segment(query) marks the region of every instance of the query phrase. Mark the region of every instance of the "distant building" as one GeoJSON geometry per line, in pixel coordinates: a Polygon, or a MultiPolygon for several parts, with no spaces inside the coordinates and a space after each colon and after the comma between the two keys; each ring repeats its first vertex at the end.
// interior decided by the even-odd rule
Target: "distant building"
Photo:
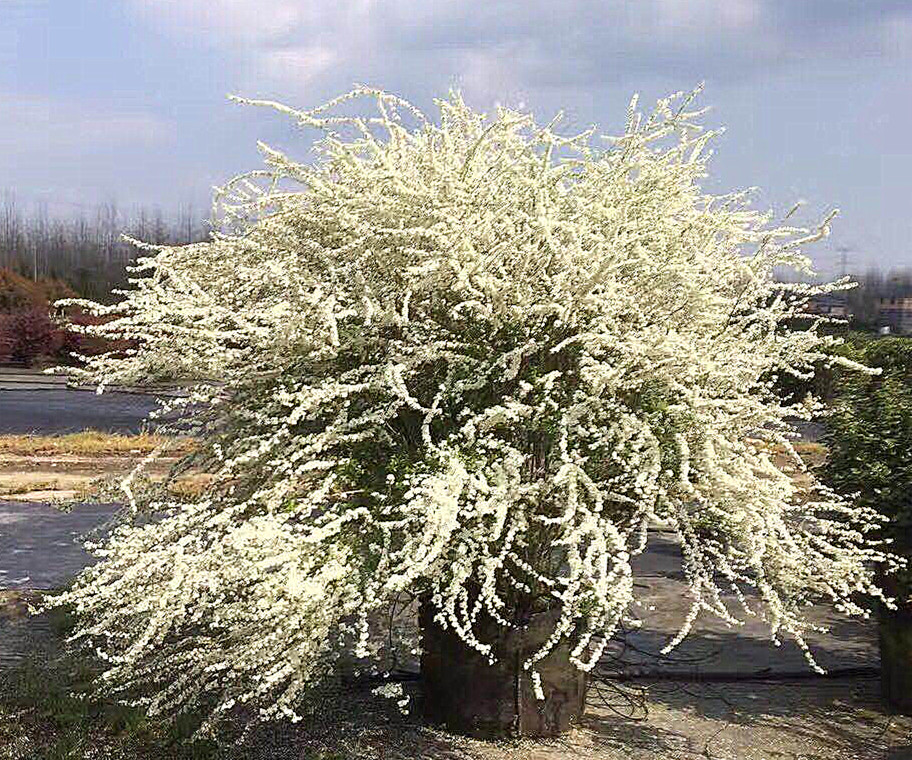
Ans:
{"type": "Polygon", "coordinates": [[[851,317],[851,313],[849,309],[847,298],[844,292],[839,292],[835,293],[827,293],[811,297],[809,300],[807,309],[811,313],[823,316],[836,318],[847,319],[851,317]]]}
{"type": "Polygon", "coordinates": [[[881,332],[885,332],[884,328],[888,328],[888,332],[894,334],[912,334],[912,296],[908,295],[902,296],[894,296],[882,297],[878,299],[878,309],[877,324],[881,332]]]}

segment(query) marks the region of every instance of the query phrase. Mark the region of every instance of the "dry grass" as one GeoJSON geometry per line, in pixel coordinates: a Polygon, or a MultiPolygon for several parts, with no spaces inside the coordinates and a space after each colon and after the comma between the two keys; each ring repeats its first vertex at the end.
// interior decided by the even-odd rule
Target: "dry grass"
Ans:
{"type": "Polygon", "coordinates": [[[805,456],[815,458],[825,458],[827,450],[824,444],[818,442],[806,441],[798,441],[792,444],[796,451],[804,458],[805,456]]]}
{"type": "Polygon", "coordinates": [[[6,589],[0,590],[0,621],[19,620],[26,620],[29,616],[29,604],[34,603],[38,596],[35,592],[29,591],[6,589]]]}
{"type": "Polygon", "coordinates": [[[0,435],[0,455],[25,456],[117,456],[144,455],[149,453],[159,446],[170,441],[169,455],[179,455],[189,452],[195,443],[190,439],[170,439],[164,436],[146,433],[135,435],[126,435],[93,431],[86,431],[78,433],[56,436],[30,435],[0,435]]]}
{"type": "Polygon", "coordinates": [[[34,473],[12,472],[0,472],[0,500],[17,501],[54,501],[73,498],[79,500],[91,498],[93,483],[99,475],[92,473],[76,474],[63,472],[59,474],[43,472],[34,473]]]}
{"type": "Polygon", "coordinates": [[[61,483],[58,479],[47,480],[43,479],[33,479],[25,477],[20,477],[16,478],[6,478],[0,479],[0,497],[5,496],[17,495],[37,491],[48,491],[59,490],[63,487],[61,483]]]}
{"type": "Polygon", "coordinates": [[[214,475],[207,473],[201,473],[197,472],[188,474],[177,478],[168,485],[168,491],[177,498],[194,498],[200,495],[204,490],[213,480],[214,475]]]}
{"type": "MultiPolygon", "coordinates": [[[[64,474],[60,477],[49,478],[18,473],[0,473],[0,500],[52,501],[62,499],[90,500],[95,496],[97,487],[110,483],[112,478],[126,474],[125,471],[99,473],[100,472],[77,475],[64,474]]],[[[198,497],[212,480],[212,475],[205,473],[191,473],[177,478],[168,484],[167,491],[176,498],[188,499],[198,497]]],[[[151,480],[158,481],[164,477],[162,473],[151,473],[151,480]]]]}
{"type": "MultiPolygon", "coordinates": [[[[807,441],[794,441],[792,445],[795,451],[807,466],[813,468],[825,462],[827,454],[827,448],[822,443],[807,441]]],[[[784,447],[778,444],[753,442],[758,449],[773,454],[774,460],[778,465],[793,464],[793,459],[786,451],[784,447]]]]}

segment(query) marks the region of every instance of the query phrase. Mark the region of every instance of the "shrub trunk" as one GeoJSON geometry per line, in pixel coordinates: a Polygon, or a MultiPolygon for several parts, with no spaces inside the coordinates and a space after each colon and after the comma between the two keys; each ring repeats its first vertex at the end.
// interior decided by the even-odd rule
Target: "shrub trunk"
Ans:
{"type": "Polygon", "coordinates": [[[424,690],[424,714],[429,723],[445,726],[449,731],[481,738],[498,738],[510,736],[553,737],[565,732],[583,712],[585,696],[585,675],[570,663],[568,646],[563,643],[537,664],[545,700],[538,700],[534,693],[529,671],[522,670],[522,664],[550,635],[558,610],[534,614],[523,630],[506,630],[492,622],[477,626],[480,640],[493,644],[498,659],[492,666],[486,657],[469,648],[451,631],[442,629],[433,619],[434,609],[425,602],[420,611],[422,642],[421,672],[424,690]]]}

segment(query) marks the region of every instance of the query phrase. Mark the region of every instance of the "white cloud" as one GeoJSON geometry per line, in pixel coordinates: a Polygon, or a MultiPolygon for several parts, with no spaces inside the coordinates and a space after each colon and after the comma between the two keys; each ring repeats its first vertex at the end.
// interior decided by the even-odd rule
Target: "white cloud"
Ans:
{"type": "Polygon", "coordinates": [[[891,17],[882,23],[880,29],[882,42],[885,49],[892,54],[907,58],[912,54],[912,17],[891,17]]]}
{"type": "Polygon", "coordinates": [[[183,37],[194,37],[204,42],[265,46],[281,44],[283,40],[298,39],[302,35],[315,37],[338,28],[363,16],[374,4],[373,0],[360,0],[337,2],[329,0],[129,0],[138,13],[149,23],[183,37]]]}
{"type": "Polygon", "coordinates": [[[216,42],[228,41],[233,42],[260,43],[280,37],[301,24],[318,4],[292,0],[131,0],[132,4],[145,20],[182,36],[198,37],[202,41],[214,34],[217,38],[216,42]]]}
{"type": "Polygon", "coordinates": [[[292,79],[299,83],[306,83],[312,80],[331,66],[338,58],[338,53],[324,45],[309,45],[309,46],[285,48],[270,50],[265,53],[260,66],[263,74],[273,79],[284,80],[292,79]]]}
{"type": "Polygon", "coordinates": [[[721,29],[731,33],[745,31],[756,25],[761,17],[762,6],[758,0],[654,0],[634,7],[645,8],[652,18],[653,27],[664,33],[673,33],[698,29],[721,29]]]}
{"type": "Polygon", "coordinates": [[[622,71],[634,82],[655,74],[665,77],[673,73],[685,87],[704,79],[730,81],[772,71],[798,59],[869,56],[873,50],[891,54],[902,49],[906,32],[867,33],[887,16],[902,12],[901,0],[871,0],[834,11],[828,0],[634,0],[607,3],[602,0],[466,0],[138,0],[129,0],[147,21],[191,44],[219,45],[237,68],[233,90],[242,94],[263,94],[291,100],[334,94],[330,91],[361,81],[403,91],[440,90],[455,82],[470,96],[491,104],[495,98],[515,100],[536,89],[592,91],[619,82],[614,72],[622,71]],[[830,42],[834,35],[842,40],[837,47],[830,42]]]}

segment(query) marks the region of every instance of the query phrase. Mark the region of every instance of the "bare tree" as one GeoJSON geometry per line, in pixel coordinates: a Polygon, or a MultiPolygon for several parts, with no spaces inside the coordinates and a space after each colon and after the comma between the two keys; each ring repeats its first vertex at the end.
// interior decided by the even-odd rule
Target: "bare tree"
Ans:
{"type": "Polygon", "coordinates": [[[194,217],[193,205],[181,207],[173,219],[166,218],[161,209],[137,208],[133,214],[125,214],[113,199],[86,214],[82,213],[69,219],[52,217],[46,204],[38,204],[26,215],[13,192],[8,190],[0,196],[0,267],[11,269],[33,280],[52,278],[63,280],[79,293],[95,299],[107,300],[112,289],[125,285],[125,268],[136,256],[136,250],[122,239],[123,234],[154,243],[179,243],[197,241],[206,238],[204,225],[194,217]]]}

